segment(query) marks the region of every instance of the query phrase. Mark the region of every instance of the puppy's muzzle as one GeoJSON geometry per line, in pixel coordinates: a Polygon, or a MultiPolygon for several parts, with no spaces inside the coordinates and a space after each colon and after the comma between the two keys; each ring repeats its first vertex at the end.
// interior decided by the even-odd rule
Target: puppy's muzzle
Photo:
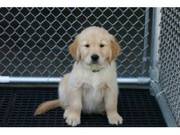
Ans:
{"type": "Polygon", "coordinates": [[[93,54],[91,57],[91,60],[93,64],[94,64],[98,63],[99,57],[97,54],[93,54]]]}

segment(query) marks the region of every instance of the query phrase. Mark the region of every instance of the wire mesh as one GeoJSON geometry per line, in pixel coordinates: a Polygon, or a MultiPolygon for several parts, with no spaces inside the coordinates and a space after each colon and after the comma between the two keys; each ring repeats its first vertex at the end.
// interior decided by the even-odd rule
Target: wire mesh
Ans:
{"type": "Polygon", "coordinates": [[[123,52],[117,61],[118,69],[118,76],[127,77],[131,77],[148,76],[149,54],[149,46],[150,34],[149,30],[150,18],[150,9],[142,8],[0,8],[0,76],[37,77],[59,77],[71,70],[73,61],[67,50],[68,45],[72,42],[74,38],[80,31],[89,26],[95,25],[104,27],[106,29],[116,37],[122,46],[123,52]]]}
{"type": "Polygon", "coordinates": [[[180,15],[180,8],[162,8],[161,10],[160,39],[160,46],[159,50],[160,58],[160,74],[159,81],[161,90],[166,98],[169,106],[176,120],[178,126],[180,126],[180,19],[179,21],[180,15]]]}

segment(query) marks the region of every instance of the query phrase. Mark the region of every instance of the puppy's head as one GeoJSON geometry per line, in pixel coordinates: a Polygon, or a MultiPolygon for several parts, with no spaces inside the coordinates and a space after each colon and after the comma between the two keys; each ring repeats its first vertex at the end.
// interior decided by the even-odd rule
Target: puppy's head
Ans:
{"type": "Polygon", "coordinates": [[[69,51],[72,56],[72,57],[76,59],[76,61],[80,62],[87,67],[102,68],[103,68],[109,64],[114,60],[115,60],[118,55],[119,55],[121,50],[119,45],[115,38],[106,30],[103,28],[102,28],[94,26],[93,27],[89,27],[84,30],[78,35],[77,36],[74,41],[69,47],[69,51]]]}

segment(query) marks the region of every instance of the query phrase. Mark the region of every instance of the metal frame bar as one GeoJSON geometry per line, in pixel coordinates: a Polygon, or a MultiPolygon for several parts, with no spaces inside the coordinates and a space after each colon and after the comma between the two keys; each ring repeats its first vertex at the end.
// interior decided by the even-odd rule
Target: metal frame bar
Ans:
{"type": "Polygon", "coordinates": [[[155,97],[160,107],[162,113],[167,125],[170,127],[176,127],[177,125],[170,109],[169,108],[167,101],[164,96],[160,93],[160,89],[161,89],[159,85],[159,52],[158,54],[159,46],[160,27],[161,15],[161,11],[160,13],[161,8],[155,8],[153,9],[153,13],[152,34],[152,38],[151,59],[150,72],[150,76],[151,80],[150,85],[151,92],[155,97]]]}
{"type": "MultiPolygon", "coordinates": [[[[4,76],[0,76],[0,83],[57,83],[61,81],[62,79],[62,77],[57,78],[59,77],[14,77],[4,76]]],[[[132,83],[130,84],[149,84],[150,82],[150,78],[146,77],[138,77],[136,78],[117,78],[117,82],[119,83],[126,84],[132,83]]]]}

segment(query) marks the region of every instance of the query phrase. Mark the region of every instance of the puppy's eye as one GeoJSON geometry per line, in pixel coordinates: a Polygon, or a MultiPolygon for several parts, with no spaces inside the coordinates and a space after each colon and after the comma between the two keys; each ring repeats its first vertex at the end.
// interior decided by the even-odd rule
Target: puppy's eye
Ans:
{"type": "Polygon", "coordinates": [[[100,47],[103,48],[104,46],[104,44],[100,44],[100,47]]]}
{"type": "Polygon", "coordinates": [[[85,47],[88,48],[91,46],[88,44],[86,44],[85,47]]]}

